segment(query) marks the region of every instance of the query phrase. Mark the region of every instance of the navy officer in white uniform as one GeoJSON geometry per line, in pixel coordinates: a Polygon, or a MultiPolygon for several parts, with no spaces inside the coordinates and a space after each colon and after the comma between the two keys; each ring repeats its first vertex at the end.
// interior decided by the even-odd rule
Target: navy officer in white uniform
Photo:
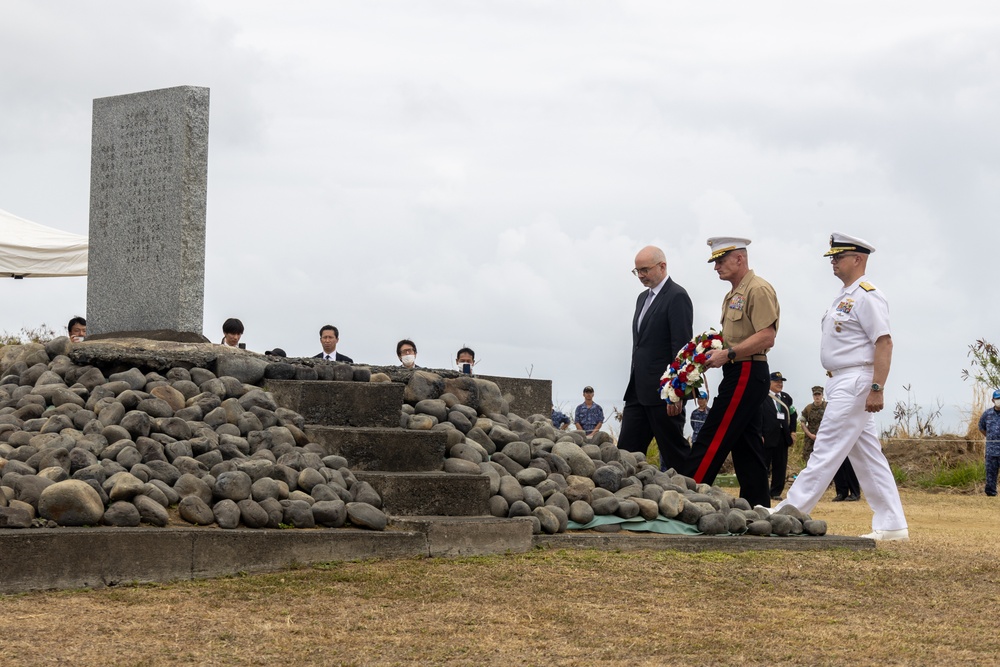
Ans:
{"type": "Polygon", "coordinates": [[[849,458],[873,513],[873,532],[862,536],[877,540],[908,540],[908,530],[898,490],[889,465],[881,449],[873,414],[884,408],[883,388],[889,372],[892,352],[888,307],[884,294],[866,279],[866,265],[874,247],[862,239],[835,232],[830,239],[830,249],[824,256],[830,257],[834,275],[844,283],[822,320],[821,362],[829,375],[826,387],[828,405],[807,466],[798,476],[776,510],[787,504],[809,513],[821,498],[844,459],[849,458]]]}

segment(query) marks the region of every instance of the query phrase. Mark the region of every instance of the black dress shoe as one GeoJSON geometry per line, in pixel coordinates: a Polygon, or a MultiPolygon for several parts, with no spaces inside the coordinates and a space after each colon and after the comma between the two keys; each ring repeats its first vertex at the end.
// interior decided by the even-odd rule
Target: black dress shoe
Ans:
{"type": "Polygon", "coordinates": [[[838,494],[833,498],[833,502],[841,502],[845,500],[846,496],[842,494],[838,494]]]}
{"type": "Polygon", "coordinates": [[[856,494],[852,494],[847,496],[845,500],[848,501],[858,501],[860,500],[860,496],[856,494]]]}

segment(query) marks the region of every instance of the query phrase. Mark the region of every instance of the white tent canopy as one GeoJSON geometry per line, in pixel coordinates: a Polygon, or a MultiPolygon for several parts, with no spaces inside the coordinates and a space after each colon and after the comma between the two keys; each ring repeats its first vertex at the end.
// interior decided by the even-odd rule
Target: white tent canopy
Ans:
{"type": "Polygon", "coordinates": [[[22,219],[0,209],[0,277],[42,277],[87,276],[88,248],[88,237],[62,231],[22,219]]]}

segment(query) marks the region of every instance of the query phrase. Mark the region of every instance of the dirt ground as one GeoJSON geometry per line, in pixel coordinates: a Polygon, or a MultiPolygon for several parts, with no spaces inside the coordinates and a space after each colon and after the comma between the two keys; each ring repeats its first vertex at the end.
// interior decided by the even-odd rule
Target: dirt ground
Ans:
{"type": "MultiPolygon", "coordinates": [[[[52,592],[0,597],[0,634],[5,662],[12,665],[416,665],[591,665],[597,662],[637,665],[896,665],[994,665],[1000,646],[996,625],[1000,570],[1000,543],[996,536],[997,499],[978,495],[935,494],[903,489],[912,541],[882,544],[872,551],[707,553],[566,551],[465,559],[422,559],[337,563],[272,574],[89,591],[52,592]]],[[[829,493],[812,514],[829,522],[831,534],[856,535],[870,530],[870,511],[865,502],[831,503],[829,493]]]]}

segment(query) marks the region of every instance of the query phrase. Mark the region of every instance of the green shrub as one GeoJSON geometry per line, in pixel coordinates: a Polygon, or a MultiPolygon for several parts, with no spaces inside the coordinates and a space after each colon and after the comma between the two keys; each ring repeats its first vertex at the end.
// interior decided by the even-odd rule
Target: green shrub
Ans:
{"type": "Polygon", "coordinates": [[[952,468],[939,468],[930,473],[923,475],[916,481],[919,486],[926,489],[942,487],[946,488],[969,489],[985,482],[985,461],[966,462],[952,468]]]}
{"type": "Polygon", "coordinates": [[[905,470],[896,466],[890,466],[895,481],[898,486],[905,485],[908,480],[909,475],[905,470]]]}

